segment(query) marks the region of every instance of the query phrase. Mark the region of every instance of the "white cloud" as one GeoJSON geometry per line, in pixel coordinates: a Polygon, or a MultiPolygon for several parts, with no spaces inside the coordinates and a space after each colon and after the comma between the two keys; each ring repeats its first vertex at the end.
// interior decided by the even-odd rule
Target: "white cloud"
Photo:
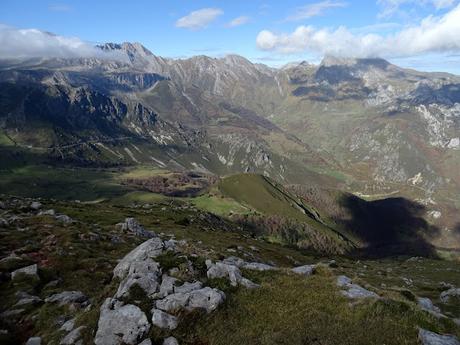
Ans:
{"type": "Polygon", "coordinates": [[[94,57],[108,59],[123,60],[127,59],[126,55],[119,52],[105,52],[91,44],[87,43],[76,37],[66,37],[52,34],[35,29],[18,29],[8,26],[0,25],[0,58],[17,58],[52,57],[65,58],[94,57]]]}
{"type": "Polygon", "coordinates": [[[250,19],[248,16],[239,16],[230,21],[227,25],[229,27],[234,27],[242,25],[247,23],[250,19]]]}
{"type": "Polygon", "coordinates": [[[460,52],[460,4],[453,9],[440,17],[430,16],[422,20],[418,25],[406,27],[398,32],[386,35],[370,33],[365,34],[353,33],[347,28],[343,26],[333,30],[327,28],[323,29],[317,29],[311,26],[299,26],[294,32],[277,34],[267,30],[261,31],[258,35],[256,41],[258,48],[262,50],[278,52],[288,54],[303,52],[308,52],[345,57],[399,57],[414,56],[428,53],[451,52],[460,52]]]}
{"type": "Polygon", "coordinates": [[[448,8],[454,5],[455,1],[456,0],[433,0],[433,3],[436,8],[437,9],[441,9],[448,8]]]}
{"type": "Polygon", "coordinates": [[[326,0],[320,2],[314,3],[304,6],[300,7],[296,9],[295,13],[286,18],[286,21],[296,21],[306,19],[313,17],[318,16],[323,14],[325,10],[332,8],[338,8],[347,6],[346,2],[338,1],[326,0]]]}
{"type": "Polygon", "coordinates": [[[223,14],[223,10],[216,8],[204,8],[199,10],[193,11],[187,15],[181,18],[176,21],[176,27],[185,28],[195,30],[206,28],[208,24],[215,20],[218,17],[223,14]]]}
{"type": "Polygon", "coordinates": [[[401,7],[406,5],[417,6],[433,6],[436,10],[440,10],[452,7],[456,2],[456,0],[377,0],[377,4],[382,8],[381,12],[379,13],[379,17],[390,17],[396,14],[401,12],[400,9],[401,7]]]}

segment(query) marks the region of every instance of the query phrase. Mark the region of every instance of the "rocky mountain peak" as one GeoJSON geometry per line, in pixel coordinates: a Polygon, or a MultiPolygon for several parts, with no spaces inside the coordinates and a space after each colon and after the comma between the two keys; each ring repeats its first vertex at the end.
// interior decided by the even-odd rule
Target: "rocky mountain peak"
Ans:
{"type": "Polygon", "coordinates": [[[387,60],[380,58],[346,58],[330,56],[325,56],[321,62],[320,67],[347,66],[351,67],[353,66],[359,68],[367,68],[371,67],[375,68],[384,69],[391,65],[387,60]]]}

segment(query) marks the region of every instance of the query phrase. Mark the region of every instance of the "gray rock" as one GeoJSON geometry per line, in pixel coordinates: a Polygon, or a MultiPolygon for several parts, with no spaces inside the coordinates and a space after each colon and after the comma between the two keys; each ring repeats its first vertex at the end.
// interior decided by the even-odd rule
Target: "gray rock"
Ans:
{"type": "Polygon", "coordinates": [[[337,279],[337,285],[342,288],[341,293],[346,297],[353,299],[378,298],[380,297],[376,293],[368,290],[356,284],[353,284],[351,279],[345,276],[339,276],[337,279]]]}
{"type": "Polygon", "coordinates": [[[83,342],[81,338],[82,336],[82,331],[87,327],[83,326],[80,326],[69,333],[61,340],[60,345],[83,345],[83,342]]]}
{"type": "Polygon", "coordinates": [[[240,281],[240,284],[245,287],[249,289],[257,288],[261,286],[257,284],[248,279],[243,277],[240,281]]]}
{"type": "Polygon", "coordinates": [[[435,306],[431,300],[432,299],[422,297],[418,297],[417,300],[417,302],[420,308],[432,314],[437,317],[439,317],[443,316],[439,307],[435,306]]]}
{"type": "Polygon", "coordinates": [[[357,299],[374,298],[378,298],[379,296],[375,293],[364,288],[356,284],[352,284],[347,288],[349,289],[341,291],[343,295],[351,299],[357,299]]]}
{"type": "Polygon", "coordinates": [[[204,309],[208,312],[215,310],[225,299],[225,295],[222,291],[208,287],[207,287],[186,293],[176,293],[169,295],[163,299],[156,301],[156,307],[161,310],[169,312],[185,308],[185,309],[190,310],[199,308],[204,309]]]}
{"type": "Polygon", "coordinates": [[[115,297],[120,298],[129,295],[130,288],[134,285],[137,285],[144,290],[148,297],[153,296],[157,292],[159,285],[158,280],[161,272],[159,264],[151,259],[149,257],[143,261],[133,261],[129,267],[128,272],[126,276],[121,282],[116,293],[115,297]]]}
{"type": "Polygon", "coordinates": [[[117,265],[114,269],[114,276],[123,279],[129,274],[130,268],[134,263],[146,261],[148,259],[152,259],[162,254],[164,245],[160,238],[152,238],[143,243],[137,247],[125,256],[117,265]]]}
{"type": "Polygon", "coordinates": [[[187,307],[187,309],[192,310],[198,308],[205,309],[208,313],[216,309],[220,304],[224,302],[225,298],[225,294],[222,291],[208,287],[206,287],[201,289],[192,291],[189,293],[190,297],[187,307]]]}
{"type": "Polygon", "coordinates": [[[215,278],[223,278],[227,277],[229,279],[232,286],[237,286],[241,280],[242,276],[241,272],[237,266],[226,264],[222,262],[217,262],[214,264],[208,260],[206,260],[206,264],[208,269],[207,272],[207,277],[212,279],[215,278]]]}
{"type": "Polygon", "coordinates": [[[166,338],[163,342],[163,345],[179,345],[179,344],[176,338],[172,337],[170,337],[166,338]]]}
{"type": "Polygon", "coordinates": [[[157,327],[165,329],[174,330],[178,325],[178,321],[176,317],[158,309],[152,309],[152,324],[157,327]]]}
{"type": "Polygon", "coordinates": [[[60,215],[56,215],[55,218],[56,220],[61,222],[65,224],[70,224],[74,222],[74,220],[70,217],[66,215],[62,214],[60,215]]]}
{"type": "Polygon", "coordinates": [[[3,218],[0,218],[0,227],[7,227],[9,224],[7,220],[3,218]]]}
{"type": "Polygon", "coordinates": [[[440,295],[440,299],[442,303],[448,303],[450,299],[451,298],[453,297],[460,298],[460,288],[451,288],[447,290],[442,292],[440,295]]]}
{"type": "Polygon", "coordinates": [[[228,278],[232,286],[236,286],[240,284],[246,287],[254,288],[258,285],[243,277],[240,270],[237,266],[223,262],[216,262],[214,265],[210,260],[206,260],[206,264],[208,269],[207,272],[207,277],[212,279],[215,278],[228,278]]]}
{"type": "Polygon", "coordinates": [[[37,201],[33,201],[30,205],[30,208],[34,210],[40,210],[38,209],[42,208],[42,204],[41,203],[37,201]]]}
{"type": "Polygon", "coordinates": [[[55,216],[56,214],[55,210],[53,209],[48,209],[50,210],[40,211],[38,215],[41,216],[55,216]]]}
{"type": "Polygon", "coordinates": [[[145,339],[145,340],[138,344],[139,345],[152,345],[152,343],[150,339],[145,339]]]}
{"type": "Polygon", "coordinates": [[[18,316],[22,314],[25,310],[26,309],[11,309],[13,310],[8,310],[3,312],[0,314],[0,318],[4,319],[13,318],[18,316]]]}
{"type": "Polygon", "coordinates": [[[170,294],[175,292],[175,285],[178,280],[176,278],[168,276],[167,274],[163,274],[159,292],[155,297],[159,298],[163,298],[170,294]]]}
{"type": "Polygon", "coordinates": [[[191,282],[186,282],[180,286],[174,287],[174,292],[179,293],[188,293],[192,291],[197,290],[202,288],[202,283],[199,281],[195,281],[197,282],[189,283],[191,282]]]}
{"type": "Polygon", "coordinates": [[[343,287],[351,284],[352,282],[353,281],[349,278],[343,275],[339,276],[338,276],[337,280],[337,284],[339,287],[343,287]]]}
{"type": "Polygon", "coordinates": [[[156,308],[160,309],[164,311],[168,311],[168,312],[177,310],[182,309],[186,307],[189,301],[189,294],[185,293],[175,293],[169,295],[162,299],[156,301],[156,308]]]}
{"type": "Polygon", "coordinates": [[[304,265],[302,266],[296,267],[291,269],[291,271],[297,274],[308,276],[312,274],[316,266],[317,265],[304,265]]]}
{"type": "Polygon", "coordinates": [[[150,325],[145,314],[143,313],[141,309],[133,305],[123,305],[123,303],[115,299],[107,298],[101,307],[96,336],[94,341],[96,345],[119,345],[123,343],[131,345],[137,344],[137,340],[140,339],[148,333],[150,329],[150,325]]]}
{"type": "Polygon", "coordinates": [[[174,251],[176,250],[176,246],[177,242],[176,240],[170,239],[171,240],[164,241],[164,245],[166,250],[170,250],[174,251]]]}
{"type": "Polygon", "coordinates": [[[267,264],[254,262],[248,262],[243,265],[242,268],[250,270],[264,271],[275,270],[278,268],[267,264]]]}
{"type": "Polygon", "coordinates": [[[143,237],[151,238],[156,236],[156,234],[152,232],[147,230],[134,218],[126,218],[124,222],[122,223],[117,224],[121,229],[122,231],[126,232],[130,232],[138,236],[143,237]]]}
{"type": "Polygon", "coordinates": [[[12,280],[14,280],[23,275],[34,278],[39,278],[38,275],[38,268],[37,264],[34,264],[29,266],[18,269],[12,272],[11,275],[12,280]]]}
{"type": "Polygon", "coordinates": [[[28,339],[25,345],[40,345],[42,344],[42,340],[41,337],[32,337],[28,339]]]}
{"type": "Polygon", "coordinates": [[[88,299],[86,295],[85,295],[80,291],[65,291],[60,293],[54,294],[51,296],[45,299],[45,302],[50,303],[56,303],[61,306],[71,304],[83,304],[88,301],[88,299]]]}
{"type": "Polygon", "coordinates": [[[242,259],[235,256],[232,256],[228,257],[221,261],[223,262],[223,263],[239,267],[243,267],[242,266],[247,263],[242,259]]]}
{"type": "Polygon", "coordinates": [[[460,345],[460,342],[457,337],[456,337],[452,335],[442,335],[426,330],[420,328],[419,331],[418,337],[422,345],[460,345]]]}
{"type": "Polygon", "coordinates": [[[32,304],[37,304],[42,302],[42,299],[37,296],[34,296],[29,294],[25,292],[19,291],[21,292],[17,292],[16,295],[17,296],[19,300],[15,305],[15,307],[20,306],[32,304]]]}
{"type": "Polygon", "coordinates": [[[75,325],[75,318],[74,318],[65,322],[60,328],[61,331],[70,332],[74,329],[75,325]]]}

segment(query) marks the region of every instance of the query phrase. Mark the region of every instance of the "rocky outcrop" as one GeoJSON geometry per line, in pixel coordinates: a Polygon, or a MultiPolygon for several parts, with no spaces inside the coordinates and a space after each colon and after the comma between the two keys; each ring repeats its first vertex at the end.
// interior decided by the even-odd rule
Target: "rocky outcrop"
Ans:
{"type": "Polygon", "coordinates": [[[210,260],[206,260],[207,272],[207,277],[212,279],[213,278],[228,278],[232,286],[242,285],[248,288],[254,288],[259,286],[248,279],[243,277],[240,270],[237,266],[223,262],[218,262],[214,263],[210,260]]]}
{"type": "Polygon", "coordinates": [[[178,319],[174,316],[167,313],[161,310],[157,309],[153,309],[152,312],[152,324],[157,327],[165,329],[174,330],[178,325],[178,319]]]}
{"type": "Polygon", "coordinates": [[[140,261],[141,263],[153,259],[162,254],[164,246],[163,242],[160,238],[156,237],[143,243],[137,247],[123,258],[117,265],[114,270],[114,276],[121,279],[125,278],[128,274],[131,266],[137,265],[140,261]]]}
{"type": "Polygon", "coordinates": [[[308,276],[312,274],[316,266],[317,265],[305,265],[303,266],[299,266],[291,269],[291,271],[297,274],[308,276]]]}
{"type": "Polygon", "coordinates": [[[117,224],[117,228],[118,226],[122,231],[127,232],[133,233],[135,235],[140,237],[151,238],[157,236],[152,232],[147,230],[134,218],[126,218],[124,222],[122,223],[117,224]]]}
{"type": "Polygon", "coordinates": [[[452,298],[456,298],[460,299],[460,288],[451,288],[445,291],[444,291],[440,294],[440,298],[441,302],[446,303],[452,298]]]}
{"type": "Polygon", "coordinates": [[[225,295],[222,291],[208,287],[204,287],[200,281],[182,283],[180,279],[171,276],[163,272],[160,263],[154,260],[161,255],[177,249],[175,241],[163,241],[158,237],[153,237],[140,245],[130,252],[117,264],[113,271],[114,278],[121,280],[113,298],[106,299],[101,309],[95,341],[96,345],[117,344],[137,344],[148,331],[152,325],[159,328],[170,330],[177,328],[180,321],[175,313],[181,310],[191,311],[195,309],[202,309],[209,313],[216,309],[225,300],[225,295]],[[145,314],[139,307],[134,304],[129,304],[130,292],[133,285],[141,288],[152,302],[152,312],[151,324],[145,314]]]}
{"type": "Polygon", "coordinates": [[[460,345],[460,342],[457,337],[450,335],[443,335],[439,334],[423,329],[419,329],[418,337],[422,345],[460,345]]]}
{"type": "Polygon", "coordinates": [[[87,296],[80,291],[63,291],[65,292],[58,293],[51,296],[45,299],[46,304],[47,303],[56,303],[61,306],[73,304],[86,305],[88,301],[88,300],[87,296]]]}
{"type": "Polygon", "coordinates": [[[62,340],[61,339],[60,345],[83,345],[82,335],[82,331],[86,328],[85,326],[81,326],[69,332],[62,340]]]}
{"type": "Polygon", "coordinates": [[[22,275],[22,277],[33,278],[39,279],[38,272],[38,268],[37,264],[32,264],[34,265],[27,266],[16,270],[11,273],[11,279],[14,280],[19,279],[22,275]]]}
{"type": "Polygon", "coordinates": [[[107,298],[101,308],[99,321],[98,322],[98,329],[94,341],[96,345],[117,345],[126,344],[133,345],[137,344],[140,339],[147,334],[150,329],[150,324],[144,312],[137,306],[130,304],[125,305],[121,302],[115,299],[107,298]]]}
{"type": "Polygon", "coordinates": [[[443,316],[439,307],[435,306],[431,300],[431,299],[423,297],[418,297],[417,299],[417,303],[421,309],[426,311],[438,318],[443,316]]]}
{"type": "Polygon", "coordinates": [[[156,301],[156,308],[168,312],[176,311],[181,309],[185,309],[190,311],[194,309],[203,309],[210,312],[216,309],[225,299],[225,295],[222,291],[208,287],[206,287],[201,289],[195,290],[185,293],[180,292],[169,295],[163,299],[156,301]]]}

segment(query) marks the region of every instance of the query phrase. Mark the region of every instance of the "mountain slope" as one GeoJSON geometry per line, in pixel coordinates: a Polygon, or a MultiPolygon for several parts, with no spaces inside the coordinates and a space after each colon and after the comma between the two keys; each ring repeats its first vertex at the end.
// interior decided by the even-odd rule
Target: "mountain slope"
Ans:
{"type": "Polygon", "coordinates": [[[311,179],[370,199],[388,196],[399,196],[416,200],[427,206],[432,215],[430,221],[443,230],[438,246],[451,247],[459,243],[458,234],[452,230],[458,226],[457,209],[460,205],[460,138],[459,77],[442,73],[424,73],[400,68],[382,59],[339,59],[328,57],[318,66],[306,63],[290,64],[280,70],[253,63],[241,57],[232,55],[219,59],[202,56],[176,60],[158,57],[138,43],[109,44],[100,48],[127,55],[125,60],[113,61],[97,59],[30,59],[26,61],[1,61],[0,66],[1,99],[0,120],[3,133],[19,147],[39,150],[55,159],[81,164],[110,165],[151,164],[172,169],[195,169],[222,175],[241,172],[257,172],[284,183],[306,184],[311,179]]]}

